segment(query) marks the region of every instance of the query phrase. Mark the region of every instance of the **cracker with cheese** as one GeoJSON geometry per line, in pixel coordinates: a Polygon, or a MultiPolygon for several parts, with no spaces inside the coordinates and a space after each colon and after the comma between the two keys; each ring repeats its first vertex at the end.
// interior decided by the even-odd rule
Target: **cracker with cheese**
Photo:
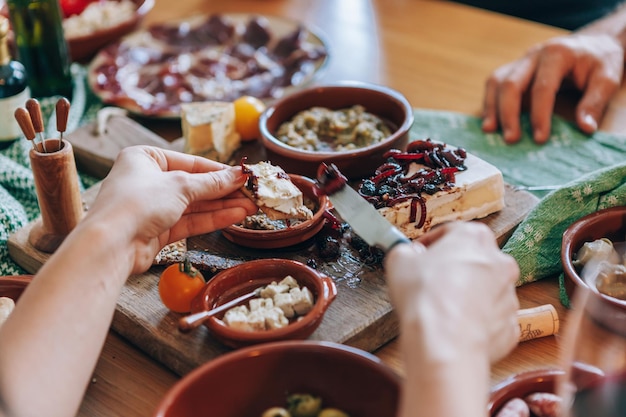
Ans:
{"type": "Polygon", "coordinates": [[[242,190],[246,195],[254,201],[263,213],[273,220],[289,219],[306,220],[312,218],[313,214],[311,210],[305,206],[302,191],[294,185],[288,175],[282,168],[275,166],[268,162],[263,161],[256,164],[242,164],[242,168],[248,175],[248,179],[242,190]]]}
{"type": "Polygon", "coordinates": [[[233,154],[239,147],[241,143],[240,135],[235,131],[235,111],[233,102],[208,101],[210,102],[194,102],[181,105],[181,117],[182,131],[185,142],[184,152],[201,156],[224,163],[229,162],[233,154]]]}

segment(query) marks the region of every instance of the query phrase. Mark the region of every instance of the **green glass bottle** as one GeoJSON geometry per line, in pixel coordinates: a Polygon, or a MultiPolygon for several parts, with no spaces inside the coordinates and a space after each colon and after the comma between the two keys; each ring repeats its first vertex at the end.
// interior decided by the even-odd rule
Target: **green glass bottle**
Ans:
{"type": "Polygon", "coordinates": [[[7,147],[14,141],[21,136],[21,131],[17,122],[14,116],[15,109],[24,105],[26,101],[30,96],[25,68],[21,63],[13,59],[10,54],[8,45],[9,23],[8,19],[0,14],[0,149],[7,147]]]}
{"type": "Polygon", "coordinates": [[[71,61],[67,44],[64,36],[62,24],[62,15],[58,0],[7,0],[10,19],[13,27],[18,54],[18,60],[25,66],[28,77],[30,90],[33,97],[44,97],[56,95],[67,97],[72,97],[72,79],[70,69],[71,61]]]}

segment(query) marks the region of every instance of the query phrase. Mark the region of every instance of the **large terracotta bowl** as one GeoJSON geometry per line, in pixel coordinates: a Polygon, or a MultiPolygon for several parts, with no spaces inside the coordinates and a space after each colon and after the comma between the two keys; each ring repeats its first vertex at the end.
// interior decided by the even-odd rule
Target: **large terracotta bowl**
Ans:
{"type": "Polygon", "coordinates": [[[377,358],[369,353],[343,345],[325,342],[307,341],[284,341],[255,346],[228,353],[209,362],[193,371],[178,382],[165,396],[159,405],[153,417],[184,417],[213,416],[226,417],[259,416],[270,407],[284,406],[287,395],[294,393],[308,393],[320,396],[325,406],[339,408],[351,416],[366,417],[395,417],[400,394],[400,378],[377,358]]]}
{"type": "Polygon", "coordinates": [[[260,117],[260,128],[262,141],[267,153],[267,158],[274,164],[280,166],[287,172],[304,175],[315,179],[317,170],[322,162],[335,164],[344,175],[351,179],[358,179],[372,175],[375,169],[384,162],[384,153],[391,149],[405,150],[409,137],[409,132],[414,120],[412,108],[407,99],[400,93],[387,87],[357,82],[344,82],[339,84],[312,87],[289,95],[279,100],[271,106],[260,117]],[[359,104],[364,106],[367,111],[387,121],[392,128],[392,134],[383,141],[366,147],[344,152],[322,152],[306,151],[287,145],[274,137],[282,123],[288,121],[297,113],[315,106],[320,106],[335,110],[351,107],[359,104]]]}
{"type": "Polygon", "coordinates": [[[273,258],[255,260],[234,266],[215,275],[192,302],[191,313],[195,313],[215,308],[242,295],[249,293],[262,286],[269,284],[273,281],[280,281],[289,274],[298,282],[300,287],[305,286],[312,292],[315,301],[313,308],[305,315],[300,317],[285,327],[271,330],[255,331],[247,331],[235,329],[228,326],[221,320],[223,312],[209,318],[204,323],[213,337],[222,343],[233,348],[281,340],[298,339],[305,339],[313,333],[321,323],[326,311],[337,295],[337,289],[332,279],[301,263],[293,260],[273,258]]]}
{"type": "MultiPolygon", "coordinates": [[[[564,286],[569,299],[573,300],[577,288],[587,286],[573,263],[574,256],[585,242],[591,242],[603,238],[607,238],[614,242],[624,242],[626,238],[626,207],[613,207],[595,212],[581,218],[570,225],[563,234],[561,253],[561,260],[564,271],[564,286]]],[[[626,310],[626,301],[621,300],[598,293],[596,295],[602,298],[611,305],[619,309],[626,310]]]]}
{"type": "Polygon", "coordinates": [[[66,38],[72,60],[79,62],[86,62],[90,59],[102,48],[108,44],[137,29],[145,16],[154,6],[155,0],[132,0],[136,5],[136,9],[132,18],[112,27],[96,31],[87,35],[66,38]]]}
{"type": "Polygon", "coordinates": [[[302,243],[316,235],[323,228],[325,221],[324,212],[332,207],[327,196],[317,196],[314,190],[315,183],[312,179],[298,175],[290,174],[291,181],[302,191],[304,196],[314,202],[317,208],[312,218],[284,229],[272,230],[258,230],[248,229],[238,225],[232,225],[222,230],[222,234],[229,240],[237,244],[248,247],[260,249],[271,249],[282,248],[302,243]]]}

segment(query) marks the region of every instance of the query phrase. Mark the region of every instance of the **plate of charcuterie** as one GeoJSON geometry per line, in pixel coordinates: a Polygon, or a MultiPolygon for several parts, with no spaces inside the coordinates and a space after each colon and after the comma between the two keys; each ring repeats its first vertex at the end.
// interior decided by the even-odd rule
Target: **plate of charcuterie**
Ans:
{"type": "Polygon", "coordinates": [[[311,83],[326,66],[329,56],[327,43],[319,32],[292,20],[276,17],[245,14],[216,14],[194,16],[180,21],[157,24],[128,35],[99,52],[89,65],[89,86],[106,103],[121,107],[139,115],[162,118],[176,118],[180,116],[180,105],[186,102],[215,100],[230,101],[244,95],[251,95],[268,102],[311,83]]]}

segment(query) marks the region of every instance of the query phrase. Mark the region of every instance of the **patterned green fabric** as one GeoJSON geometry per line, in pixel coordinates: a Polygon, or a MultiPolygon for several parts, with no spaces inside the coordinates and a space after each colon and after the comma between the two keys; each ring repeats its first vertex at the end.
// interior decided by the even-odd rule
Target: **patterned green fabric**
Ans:
{"type": "MultiPolygon", "coordinates": [[[[10,234],[37,218],[39,211],[32,171],[30,165],[29,154],[32,144],[23,137],[7,148],[0,151],[0,275],[13,275],[26,273],[23,269],[11,260],[8,253],[7,242],[10,234]]],[[[68,133],[79,126],[94,119],[98,109],[102,107],[101,102],[89,92],[85,82],[85,68],[74,64],[72,68],[75,82],[67,128],[68,133]]],[[[46,132],[45,137],[59,137],[56,130],[55,105],[58,97],[40,98],[46,132]]],[[[83,189],[90,187],[97,181],[93,178],[80,173],[79,183],[83,189]]]]}

